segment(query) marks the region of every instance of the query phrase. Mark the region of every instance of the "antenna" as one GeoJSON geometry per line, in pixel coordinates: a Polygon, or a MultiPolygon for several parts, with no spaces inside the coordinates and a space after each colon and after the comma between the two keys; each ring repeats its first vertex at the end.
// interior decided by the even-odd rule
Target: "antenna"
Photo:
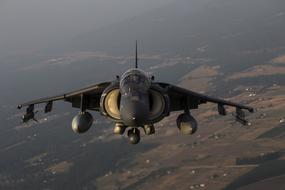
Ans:
{"type": "Polygon", "coordinates": [[[137,40],[136,41],[136,47],[135,60],[135,67],[137,70],[138,66],[138,53],[137,40]]]}

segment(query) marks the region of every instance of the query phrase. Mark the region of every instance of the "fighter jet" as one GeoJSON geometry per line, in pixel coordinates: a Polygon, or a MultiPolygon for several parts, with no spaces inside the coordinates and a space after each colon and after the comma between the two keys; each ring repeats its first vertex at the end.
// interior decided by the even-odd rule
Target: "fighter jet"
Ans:
{"type": "Polygon", "coordinates": [[[246,126],[248,122],[245,118],[245,111],[254,112],[253,108],[248,106],[212,97],[202,94],[167,83],[156,82],[154,76],[149,76],[142,70],[138,68],[138,51],[136,42],[135,67],[127,71],[121,76],[112,81],[97,84],[78,90],[60,95],[40,99],[28,102],[18,105],[18,110],[23,107],[27,107],[26,112],[22,119],[23,123],[31,120],[35,120],[35,105],[46,103],[44,113],[52,112],[53,102],[61,100],[71,103],[72,107],[80,109],[79,114],[72,119],[72,128],[75,133],[84,133],[88,131],[93,124],[93,118],[89,111],[97,111],[115,123],[114,132],[116,134],[123,135],[128,128],[127,135],[131,144],[138,144],[140,141],[140,129],[142,129],[146,135],[151,135],[155,133],[155,129],[154,124],[169,116],[171,112],[182,112],[177,119],[177,127],[182,133],[187,135],[194,134],[197,130],[197,122],[190,111],[194,109],[198,109],[199,105],[204,104],[208,102],[217,104],[217,110],[220,115],[227,115],[225,106],[236,107],[236,120],[246,126]]]}

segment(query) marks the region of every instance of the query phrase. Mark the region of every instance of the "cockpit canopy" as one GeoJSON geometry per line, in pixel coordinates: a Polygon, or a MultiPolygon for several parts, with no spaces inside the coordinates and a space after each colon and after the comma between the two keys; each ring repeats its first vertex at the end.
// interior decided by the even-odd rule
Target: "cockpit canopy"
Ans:
{"type": "Polygon", "coordinates": [[[138,69],[130,69],[122,75],[120,83],[121,93],[124,94],[128,94],[132,92],[130,91],[139,92],[146,92],[149,88],[151,84],[150,85],[150,81],[146,74],[142,71],[138,69]]]}

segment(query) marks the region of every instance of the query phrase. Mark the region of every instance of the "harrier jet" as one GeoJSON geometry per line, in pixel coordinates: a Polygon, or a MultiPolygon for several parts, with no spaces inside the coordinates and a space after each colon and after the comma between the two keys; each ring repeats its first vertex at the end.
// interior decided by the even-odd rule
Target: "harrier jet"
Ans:
{"type": "Polygon", "coordinates": [[[18,110],[23,107],[27,107],[25,115],[23,115],[22,120],[24,123],[35,119],[35,105],[45,103],[44,113],[52,112],[53,102],[61,100],[72,103],[72,107],[80,109],[79,114],[72,119],[72,128],[75,133],[84,133],[89,130],[93,123],[93,116],[87,111],[97,111],[115,123],[114,133],[123,135],[128,127],[127,134],[131,144],[138,144],[140,141],[140,129],[141,127],[146,135],[150,135],[155,133],[155,129],[154,124],[160,121],[164,118],[170,115],[170,113],[178,111],[182,112],[177,119],[177,128],[184,134],[194,134],[197,129],[197,122],[189,110],[198,109],[199,105],[209,102],[217,104],[217,110],[220,115],[226,115],[226,111],[225,106],[230,106],[236,108],[235,120],[247,126],[244,109],[254,113],[254,108],[243,105],[205,95],[170,84],[160,82],[156,82],[153,76],[149,76],[143,71],[138,69],[138,65],[137,44],[136,51],[135,68],[126,71],[121,77],[117,77],[114,81],[106,82],[95,84],[89,87],[60,95],[39,99],[18,105],[18,110]]]}

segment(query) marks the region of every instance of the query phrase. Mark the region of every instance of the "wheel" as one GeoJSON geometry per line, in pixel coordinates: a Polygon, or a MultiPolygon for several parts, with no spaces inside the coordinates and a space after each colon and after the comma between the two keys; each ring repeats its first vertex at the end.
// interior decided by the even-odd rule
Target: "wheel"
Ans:
{"type": "Polygon", "coordinates": [[[128,135],[130,143],[133,144],[138,144],[140,141],[140,131],[136,128],[132,128],[134,129],[131,129],[128,131],[128,135]]]}

